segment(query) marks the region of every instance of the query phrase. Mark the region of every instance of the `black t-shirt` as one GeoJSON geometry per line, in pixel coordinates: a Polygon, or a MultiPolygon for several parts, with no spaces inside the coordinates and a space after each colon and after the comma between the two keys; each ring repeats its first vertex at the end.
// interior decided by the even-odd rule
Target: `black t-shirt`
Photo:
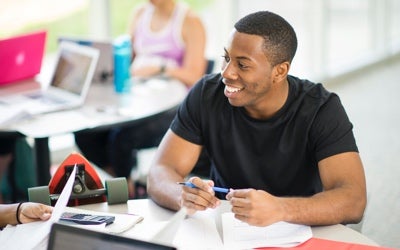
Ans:
{"type": "Polygon", "coordinates": [[[249,117],[243,108],[231,106],[223,92],[225,87],[220,74],[205,76],[193,87],[179,109],[177,115],[171,125],[171,129],[179,136],[195,144],[203,145],[207,150],[211,159],[211,177],[217,186],[236,189],[245,188],[261,189],[278,196],[309,196],[318,192],[322,191],[317,162],[327,157],[343,152],[358,151],[352,130],[353,127],[337,95],[329,92],[320,84],[316,84],[306,80],[302,80],[292,76],[288,76],[289,86],[289,94],[285,104],[274,116],[266,120],[259,120],[249,117]]]}

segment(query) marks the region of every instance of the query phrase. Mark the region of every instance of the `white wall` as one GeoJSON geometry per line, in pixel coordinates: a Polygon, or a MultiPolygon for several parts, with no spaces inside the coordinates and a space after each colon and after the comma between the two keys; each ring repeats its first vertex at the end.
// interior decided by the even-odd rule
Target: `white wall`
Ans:
{"type": "Polygon", "coordinates": [[[400,52],[400,1],[393,0],[280,0],[215,0],[208,8],[200,13],[205,23],[208,34],[207,53],[209,57],[216,58],[218,67],[223,50],[224,44],[234,24],[239,18],[256,11],[267,10],[274,12],[284,17],[294,28],[297,34],[299,43],[298,50],[292,65],[291,73],[305,78],[320,79],[328,78],[347,73],[400,52]]]}

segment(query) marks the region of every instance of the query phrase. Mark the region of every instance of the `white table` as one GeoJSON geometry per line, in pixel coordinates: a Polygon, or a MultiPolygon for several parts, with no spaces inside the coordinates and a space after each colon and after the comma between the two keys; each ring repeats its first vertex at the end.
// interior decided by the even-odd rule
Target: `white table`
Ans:
{"type": "MultiPolygon", "coordinates": [[[[143,216],[144,220],[131,229],[134,232],[130,232],[129,235],[135,235],[140,238],[141,228],[145,228],[146,226],[155,222],[166,221],[171,218],[174,212],[163,208],[159,206],[150,199],[140,199],[136,200],[129,200],[127,204],[109,205],[106,203],[102,203],[79,206],[78,208],[89,210],[113,213],[125,213],[138,214],[143,216]]],[[[331,240],[368,245],[375,246],[379,245],[365,236],[354,230],[341,224],[336,225],[312,227],[313,237],[331,240]]],[[[203,216],[208,217],[213,216],[216,220],[217,228],[221,237],[222,233],[220,215],[221,213],[230,211],[230,206],[227,201],[223,201],[219,208],[213,210],[209,209],[205,212],[199,212],[194,215],[197,216],[203,216]]]]}
{"type": "MultiPolygon", "coordinates": [[[[83,107],[75,109],[40,115],[28,120],[24,120],[0,128],[0,133],[14,133],[24,136],[34,138],[35,142],[35,149],[38,178],[38,185],[47,185],[50,179],[49,166],[50,168],[50,152],[48,144],[49,137],[78,131],[88,129],[106,129],[110,127],[137,122],[144,118],[162,113],[176,107],[183,100],[187,93],[187,88],[179,82],[165,79],[159,79],[155,78],[144,82],[135,81],[133,84],[131,92],[126,94],[119,94],[115,93],[112,83],[93,83],[90,89],[85,103],[83,107]]],[[[0,97],[12,93],[17,89],[20,90],[33,87],[24,82],[25,86],[18,85],[8,88],[0,88],[0,97]]]]}

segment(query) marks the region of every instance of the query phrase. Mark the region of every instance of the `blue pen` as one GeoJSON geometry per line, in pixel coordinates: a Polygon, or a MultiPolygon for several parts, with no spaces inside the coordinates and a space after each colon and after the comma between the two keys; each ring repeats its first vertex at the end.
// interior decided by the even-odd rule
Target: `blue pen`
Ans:
{"type": "MultiPolygon", "coordinates": [[[[217,187],[212,187],[212,188],[215,192],[228,193],[229,193],[229,189],[225,188],[217,187]]],[[[193,184],[194,183],[188,182],[177,182],[177,184],[187,186],[192,188],[196,188],[198,187],[193,184]]]]}

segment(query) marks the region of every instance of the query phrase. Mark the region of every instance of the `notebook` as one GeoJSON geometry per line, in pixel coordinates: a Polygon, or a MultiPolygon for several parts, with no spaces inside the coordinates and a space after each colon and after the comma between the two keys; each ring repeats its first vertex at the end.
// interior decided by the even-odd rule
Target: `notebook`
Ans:
{"type": "Polygon", "coordinates": [[[173,250],[177,248],[170,246],[157,243],[144,241],[136,239],[119,236],[114,234],[110,234],[102,232],[89,230],[70,226],[64,224],[54,223],[51,229],[48,243],[47,250],[55,250],[88,249],[103,249],[124,250],[128,249],[137,250],[173,250]]]}
{"type": "Polygon", "coordinates": [[[3,85],[8,84],[22,80],[32,78],[40,72],[44,52],[46,37],[46,31],[37,31],[35,32],[16,36],[0,40],[0,66],[1,70],[0,79],[0,86],[3,85]]]}
{"type": "Polygon", "coordinates": [[[113,49],[113,45],[111,40],[105,40],[80,37],[72,36],[61,36],[58,38],[58,42],[67,41],[76,43],[80,45],[89,46],[98,49],[100,53],[99,56],[99,61],[95,70],[94,76],[93,78],[94,82],[112,82],[113,76],[114,66],[113,49]]]}
{"type": "Polygon", "coordinates": [[[55,68],[51,78],[50,84],[47,88],[9,94],[0,100],[0,106],[6,107],[7,106],[11,109],[23,111],[31,115],[34,115],[79,107],[83,104],[93,78],[94,71],[98,61],[99,53],[97,49],[72,43],[64,42],[59,44],[56,59],[55,68]]]}

